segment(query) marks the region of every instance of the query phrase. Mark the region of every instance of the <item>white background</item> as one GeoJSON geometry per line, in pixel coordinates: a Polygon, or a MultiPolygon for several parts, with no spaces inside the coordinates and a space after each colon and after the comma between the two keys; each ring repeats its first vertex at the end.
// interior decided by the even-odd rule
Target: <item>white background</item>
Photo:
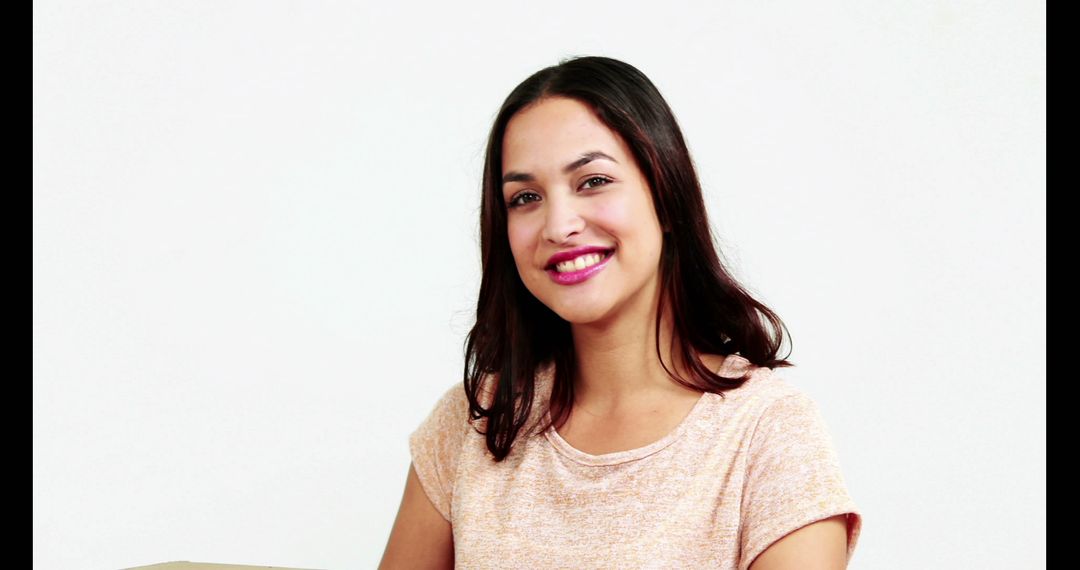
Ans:
{"type": "Polygon", "coordinates": [[[676,113],[699,168],[711,221],[737,276],[789,325],[797,365],[783,374],[817,400],[831,430],[850,490],[866,523],[851,569],[1036,568],[1045,565],[1045,5],[1041,2],[890,2],[521,3],[259,2],[34,1],[34,515],[34,568],[112,569],[175,560],[338,569],[376,567],[398,507],[409,461],[407,438],[446,389],[462,380],[464,337],[472,323],[479,280],[479,186],[485,139],[501,100],[526,76],[571,55],[608,55],[635,65],[654,81],[676,113]]]}

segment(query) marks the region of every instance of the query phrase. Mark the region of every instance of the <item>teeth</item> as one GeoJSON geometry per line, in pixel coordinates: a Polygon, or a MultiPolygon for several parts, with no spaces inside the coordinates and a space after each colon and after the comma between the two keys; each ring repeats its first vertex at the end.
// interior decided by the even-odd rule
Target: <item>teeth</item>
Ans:
{"type": "Polygon", "coordinates": [[[604,253],[593,253],[580,256],[572,260],[556,264],[555,268],[558,273],[567,272],[578,271],[596,264],[603,260],[605,255],[604,253]]]}

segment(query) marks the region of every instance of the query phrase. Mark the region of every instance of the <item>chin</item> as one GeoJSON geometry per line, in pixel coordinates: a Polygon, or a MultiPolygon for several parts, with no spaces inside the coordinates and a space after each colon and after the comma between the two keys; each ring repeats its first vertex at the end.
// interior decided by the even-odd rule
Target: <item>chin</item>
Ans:
{"type": "Polygon", "coordinates": [[[598,322],[604,320],[610,316],[612,305],[607,302],[602,302],[598,300],[591,303],[583,303],[571,305],[559,304],[554,305],[545,303],[549,308],[561,318],[569,323],[583,325],[598,322]]]}

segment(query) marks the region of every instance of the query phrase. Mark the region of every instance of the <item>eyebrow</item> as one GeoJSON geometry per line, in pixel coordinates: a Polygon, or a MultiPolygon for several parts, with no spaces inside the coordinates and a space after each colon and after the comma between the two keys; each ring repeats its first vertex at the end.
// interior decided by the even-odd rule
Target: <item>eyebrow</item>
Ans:
{"type": "MultiPolygon", "coordinates": [[[[563,167],[563,172],[568,174],[590,162],[597,159],[604,159],[612,162],[618,164],[616,160],[608,155],[600,151],[590,151],[583,154],[577,159],[563,167]]],[[[534,182],[535,178],[533,174],[513,171],[505,173],[502,180],[503,184],[511,182],[534,182]]]]}

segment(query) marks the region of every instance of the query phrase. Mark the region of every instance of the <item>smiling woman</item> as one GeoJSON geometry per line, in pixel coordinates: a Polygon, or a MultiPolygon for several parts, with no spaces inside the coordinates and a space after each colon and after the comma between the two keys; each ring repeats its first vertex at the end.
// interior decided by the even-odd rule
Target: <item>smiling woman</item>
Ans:
{"type": "Polygon", "coordinates": [[[482,271],[476,322],[467,338],[463,379],[448,389],[408,440],[412,463],[381,568],[450,567],[626,567],[751,569],[844,568],[854,552],[863,520],[846,487],[828,429],[813,400],[774,371],[794,364],[779,356],[785,328],[781,320],[734,280],[714,246],[697,175],[675,117],[653,83],[634,66],[605,57],[580,57],[538,71],[512,90],[498,113],[488,143],[482,185],[481,229],[482,271]]]}

